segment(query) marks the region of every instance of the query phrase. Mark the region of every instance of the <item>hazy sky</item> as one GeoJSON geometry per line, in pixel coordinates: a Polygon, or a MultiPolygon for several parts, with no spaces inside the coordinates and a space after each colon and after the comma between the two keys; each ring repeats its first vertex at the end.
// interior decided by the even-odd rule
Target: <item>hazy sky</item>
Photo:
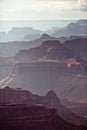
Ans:
{"type": "Polygon", "coordinates": [[[0,0],[0,20],[26,20],[43,19],[41,20],[50,19],[74,19],[87,18],[87,0],[0,0]]]}

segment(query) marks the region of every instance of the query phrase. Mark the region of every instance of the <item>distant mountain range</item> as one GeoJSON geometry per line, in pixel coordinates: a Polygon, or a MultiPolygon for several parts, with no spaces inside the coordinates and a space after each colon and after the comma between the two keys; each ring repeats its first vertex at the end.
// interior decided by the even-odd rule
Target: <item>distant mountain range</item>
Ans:
{"type": "Polygon", "coordinates": [[[87,20],[86,21],[84,20],[80,21],[82,20],[80,20],[75,23],[71,23],[66,27],[59,30],[59,29],[54,31],[51,35],[58,38],[59,37],[64,36],[68,37],[73,36],[87,36],[87,24],[86,26],[87,20]]]}
{"type": "Polygon", "coordinates": [[[37,30],[36,30],[31,27],[13,27],[8,33],[7,31],[7,35],[5,32],[0,32],[0,41],[3,42],[7,42],[12,41],[10,42],[15,41],[29,41],[34,40],[40,37],[41,34],[46,33],[52,36],[57,38],[62,37],[78,36],[87,36],[87,24],[86,26],[87,20],[79,20],[75,23],[71,23],[65,27],[62,28],[58,27],[53,27],[50,29],[45,31],[37,30]]]}
{"type": "Polygon", "coordinates": [[[27,35],[33,34],[33,35],[37,34],[41,34],[43,32],[39,30],[34,30],[33,28],[27,27],[21,27],[19,28],[15,27],[13,28],[7,33],[6,40],[9,41],[20,41],[21,40],[27,35]]]}
{"type": "Polygon", "coordinates": [[[19,53],[19,50],[23,50],[28,49],[32,47],[35,47],[41,45],[44,41],[49,40],[53,40],[56,38],[52,37],[48,36],[50,35],[44,34],[43,35],[42,34],[40,38],[39,36],[39,38],[32,41],[25,41],[27,42],[22,41],[18,41],[10,42],[0,43],[0,57],[10,57],[14,56],[18,51],[19,53]]]}

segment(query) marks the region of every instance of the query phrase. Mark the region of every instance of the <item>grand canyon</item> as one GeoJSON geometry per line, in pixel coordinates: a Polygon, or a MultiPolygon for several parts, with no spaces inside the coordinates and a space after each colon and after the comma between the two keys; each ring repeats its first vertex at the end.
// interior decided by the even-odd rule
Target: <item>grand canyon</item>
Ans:
{"type": "Polygon", "coordinates": [[[64,130],[87,130],[87,50],[87,20],[79,20],[75,23],[71,23],[64,28],[60,29],[61,28],[53,28],[49,30],[43,31],[39,30],[35,30],[32,28],[27,28],[21,27],[19,28],[15,27],[10,30],[7,34],[3,33],[4,32],[0,33],[0,129],[2,130],[11,129],[15,130],[19,129],[24,130],[59,130],[57,129],[64,130]]]}

